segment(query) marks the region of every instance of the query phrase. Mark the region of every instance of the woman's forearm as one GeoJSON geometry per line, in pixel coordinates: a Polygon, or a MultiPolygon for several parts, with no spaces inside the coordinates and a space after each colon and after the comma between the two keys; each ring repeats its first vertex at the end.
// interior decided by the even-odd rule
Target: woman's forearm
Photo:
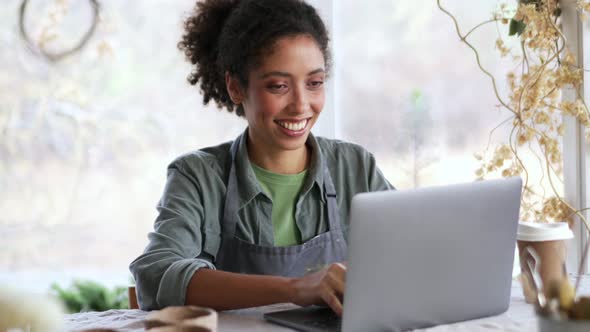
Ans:
{"type": "Polygon", "coordinates": [[[294,295],[293,279],[284,277],[274,276],[241,274],[209,269],[200,269],[193,276],[187,289],[186,299],[185,304],[208,307],[218,310],[227,310],[243,308],[266,305],[284,302],[292,302],[294,295]]]}

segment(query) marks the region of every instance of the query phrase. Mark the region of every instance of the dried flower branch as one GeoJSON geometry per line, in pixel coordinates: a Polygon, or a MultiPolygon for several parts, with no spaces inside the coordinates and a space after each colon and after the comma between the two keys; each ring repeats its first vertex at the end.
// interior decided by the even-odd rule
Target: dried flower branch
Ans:
{"type": "MultiPolygon", "coordinates": [[[[561,3],[557,0],[520,0],[514,10],[502,3],[491,19],[478,24],[466,34],[462,34],[456,17],[441,5],[441,1],[437,0],[438,8],[451,18],[461,41],[473,51],[480,70],[491,79],[494,93],[502,108],[512,113],[511,118],[512,129],[507,144],[501,145],[489,152],[489,144],[484,153],[475,154],[482,166],[474,172],[478,180],[499,172],[503,177],[522,176],[524,181],[520,220],[533,220],[543,222],[555,221],[572,223],[576,215],[590,232],[590,226],[581,212],[589,208],[576,209],[563,198],[556,185],[558,180],[563,186],[563,163],[560,139],[564,133],[563,116],[573,116],[586,130],[586,139],[590,142],[590,113],[581,90],[584,68],[580,67],[574,54],[569,50],[566,38],[561,29],[561,3]],[[470,34],[489,22],[508,26],[509,35],[519,39],[521,54],[515,54],[505,43],[501,35],[494,43],[501,57],[511,56],[519,64],[520,72],[512,71],[507,73],[508,94],[506,98],[500,95],[496,79],[480,62],[479,51],[466,39],[470,34]],[[527,172],[535,166],[521,158],[519,152],[533,153],[543,173],[533,182],[527,172]],[[575,91],[575,100],[563,100],[561,94],[564,89],[575,91]],[[543,182],[548,182],[551,191],[550,196],[544,190],[543,182]]],[[[577,0],[576,8],[582,19],[590,9],[590,1],[577,0]]],[[[585,257],[581,257],[580,272],[585,269],[585,257]]]]}

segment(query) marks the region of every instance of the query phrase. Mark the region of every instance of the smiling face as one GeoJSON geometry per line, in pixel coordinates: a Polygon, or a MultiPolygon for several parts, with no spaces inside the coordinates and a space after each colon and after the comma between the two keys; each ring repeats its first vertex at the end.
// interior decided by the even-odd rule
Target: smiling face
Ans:
{"type": "Polygon", "coordinates": [[[325,101],[324,82],[326,77],[324,56],[313,38],[303,35],[280,38],[274,45],[272,53],[262,58],[261,64],[249,73],[247,90],[241,92],[241,97],[237,98],[242,103],[249,126],[249,139],[253,144],[267,153],[304,149],[306,140],[322,109],[325,101]]]}

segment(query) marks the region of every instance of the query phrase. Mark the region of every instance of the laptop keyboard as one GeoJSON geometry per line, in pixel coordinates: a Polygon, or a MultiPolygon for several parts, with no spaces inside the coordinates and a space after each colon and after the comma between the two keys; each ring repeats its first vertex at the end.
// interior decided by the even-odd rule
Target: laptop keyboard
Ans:
{"type": "Polygon", "coordinates": [[[341,318],[332,312],[332,314],[324,317],[308,320],[302,322],[304,325],[316,328],[330,330],[340,330],[341,326],[341,318]]]}

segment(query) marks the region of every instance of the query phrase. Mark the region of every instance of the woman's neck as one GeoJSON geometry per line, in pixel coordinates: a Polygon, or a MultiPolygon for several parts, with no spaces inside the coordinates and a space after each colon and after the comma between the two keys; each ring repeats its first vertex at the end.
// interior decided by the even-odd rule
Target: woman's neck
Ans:
{"type": "Polygon", "coordinates": [[[256,165],[274,173],[283,174],[297,174],[302,172],[307,169],[310,161],[310,149],[305,145],[299,149],[293,150],[277,150],[256,143],[252,139],[248,138],[247,145],[248,154],[250,161],[256,165]]]}

